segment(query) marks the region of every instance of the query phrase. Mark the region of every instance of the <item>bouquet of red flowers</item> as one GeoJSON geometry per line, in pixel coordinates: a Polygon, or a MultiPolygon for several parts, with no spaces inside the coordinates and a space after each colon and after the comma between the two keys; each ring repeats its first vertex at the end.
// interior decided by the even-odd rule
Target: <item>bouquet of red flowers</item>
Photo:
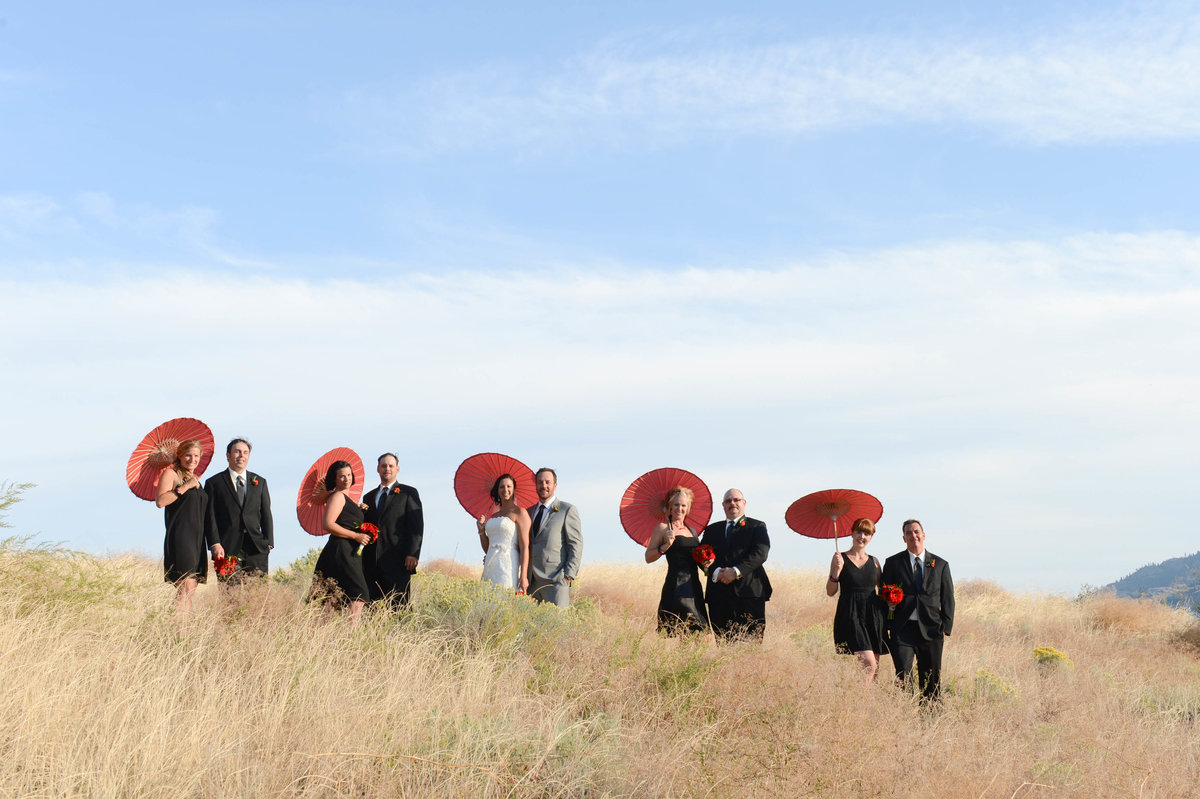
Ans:
{"type": "Polygon", "coordinates": [[[218,576],[227,577],[232,575],[236,571],[236,567],[239,561],[238,556],[222,556],[218,557],[214,556],[213,561],[214,568],[218,576]]]}
{"type": "Polygon", "coordinates": [[[880,595],[883,600],[889,604],[888,620],[892,619],[894,615],[894,607],[902,601],[904,596],[901,586],[894,584],[889,585],[884,585],[881,590],[880,595]]]}
{"type": "MultiPolygon", "coordinates": [[[[365,533],[370,535],[371,539],[369,543],[375,543],[378,539],[379,529],[375,524],[363,522],[356,529],[360,532],[365,533]]],[[[362,556],[365,545],[361,543],[355,553],[358,556],[362,556]]]]}
{"type": "Polygon", "coordinates": [[[712,546],[707,544],[700,544],[693,550],[692,554],[693,560],[703,568],[705,568],[705,563],[715,560],[715,552],[712,546]]]}

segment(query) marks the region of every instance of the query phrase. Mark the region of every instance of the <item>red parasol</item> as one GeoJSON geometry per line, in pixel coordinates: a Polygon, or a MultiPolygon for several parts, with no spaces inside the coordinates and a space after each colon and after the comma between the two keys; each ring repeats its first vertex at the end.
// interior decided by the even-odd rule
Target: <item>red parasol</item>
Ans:
{"type": "Polygon", "coordinates": [[[137,497],[151,501],[156,499],[158,481],[163,471],[173,463],[178,445],[183,441],[190,439],[200,440],[203,450],[201,460],[195,472],[198,478],[203,473],[213,458],[214,444],[213,433],[206,424],[196,419],[183,417],[170,420],[158,426],[145,436],[133,451],[127,465],[127,483],[130,489],[137,497]]]}
{"type": "Polygon", "coordinates": [[[523,463],[507,455],[489,452],[476,454],[463,461],[457,469],[454,480],[455,495],[462,506],[473,518],[490,514],[495,506],[489,493],[495,482],[502,474],[511,474],[515,482],[515,500],[519,506],[527,508],[538,502],[533,471],[523,463]]]}
{"type": "Polygon", "coordinates": [[[866,517],[877,523],[883,513],[883,507],[879,500],[867,493],[850,489],[830,489],[809,494],[791,503],[785,515],[785,521],[790,528],[804,536],[821,539],[833,538],[837,548],[837,538],[842,534],[848,534],[854,521],[866,517]],[[842,530],[838,526],[838,520],[842,520],[842,530]]]}
{"type": "Polygon", "coordinates": [[[632,482],[625,492],[620,503],[620,516],[622,525],[628,535],[637,543],[646,546],[656,525],[665,521],[663,505],[670,490],[679,485],[692,489],[695,497],[690,511],[684,523],[698,534],[710,521],[713,508],[711,493],[703,481],[695,475],[683,469],[667,467],[648,472],[632,482]]]}
{"type": "Polygon", "coordinates": [[[331,450],[321,457],[305,472],[297,497],[297,517],[302,528],[311,535],[320,536],[327,534],[323,526],[324,510],[328,495],[324,487],[324,480],[328,469],[335,461],[344,460],[351,465],[355,480],[354,484],[347,493],[351,500],[358,502],[361,498],[364,488],[365,471],[361,459],[352,449],[339,447],[331,450]]]}

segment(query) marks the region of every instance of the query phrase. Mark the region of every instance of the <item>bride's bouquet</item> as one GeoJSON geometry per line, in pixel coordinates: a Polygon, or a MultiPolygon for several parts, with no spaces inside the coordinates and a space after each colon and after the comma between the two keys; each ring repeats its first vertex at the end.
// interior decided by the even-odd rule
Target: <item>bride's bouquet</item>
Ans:
{"type": "MultiPolygon", "coordinates": [[[[374,544],[378,539],[379,529],[375,524],[365,522],[358,525],[356,529],[360,532],[371,535],[371,540],[369,543],[374,544]]],[[[364,550],[365,544],[360,544],[356,551],[356,556],[362,556],[364,550]]]]}

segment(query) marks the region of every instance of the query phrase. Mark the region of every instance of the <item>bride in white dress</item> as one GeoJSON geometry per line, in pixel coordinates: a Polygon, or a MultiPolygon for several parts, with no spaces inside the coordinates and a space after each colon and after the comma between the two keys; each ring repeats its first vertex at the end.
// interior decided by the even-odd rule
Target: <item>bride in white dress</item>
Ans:
{"type": "Polygon", "coordinates": [[[490,517],[480,516],[477,522],[481,545],[485,554],[482,579],[522,594],[528,589],[530,515],[515,502],[515,481],[511,475],[503,474],[495,482],[490,493],[498,509],[490,517]]]}

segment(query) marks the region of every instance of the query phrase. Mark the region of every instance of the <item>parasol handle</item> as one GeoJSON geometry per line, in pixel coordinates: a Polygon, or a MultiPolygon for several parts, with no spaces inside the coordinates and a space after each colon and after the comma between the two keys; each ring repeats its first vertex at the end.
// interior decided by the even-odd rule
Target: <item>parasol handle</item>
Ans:
{"type": "Polygon", "coordinates": [[[832,516],[833,527],[835,535],[834,539],[835,541],[835,553],[839,552],[837,523],[838,517],[836,516],[832,516]]]}

